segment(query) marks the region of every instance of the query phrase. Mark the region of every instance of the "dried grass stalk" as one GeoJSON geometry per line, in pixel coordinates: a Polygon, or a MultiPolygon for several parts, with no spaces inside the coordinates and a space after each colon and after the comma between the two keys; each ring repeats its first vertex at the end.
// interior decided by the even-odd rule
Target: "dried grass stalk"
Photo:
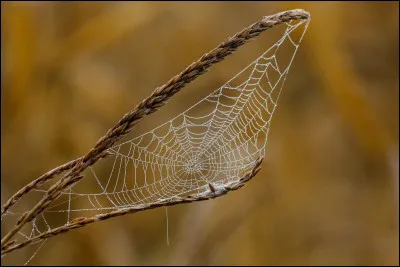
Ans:
{"type": "MultiPolygon", "coordinates": [[[[34,242],[28,240],[23,243],[9,247],[9,240],[27,223],[31,221],[41,213],[56,199],[60,196],[62,192],[76,183],[84,177],[81,174],[86,168],[94,164],[101,158],[107,156],[106,150],[112,146],[125,135],[130,132],[134,125],[144,116],[155,112],[166,103],[168,99],[178,92],[189,83],[206,72],[209,67],[221,61],[227,56],[233,53],[240,46],[248,42],[266,30],[292,20],[305,19],[309,19],[309,13],[303,10],[297,9],[278,13],[270,16],[263,17],[262,19],[237,33],[190,65],[185,70],[169,80],[166,84],[155,89],[152,94],[133,109],[124,115],[118,122],[118,123],[107,132],[86,155],[72,162],[65,164],[63,168],[59,167],[45,175],[38,179],[34,182],[26,186],[11,198],[2,209],[2,212],[8,209],[25,194],[37,186],[43,181],[48,181],[62,171],[68,171],[63,177],[47,191],[43,198],[28,212],[23,215],[1,241],[2,251],[2,255],[12,250],[23,247],[22,244],[34,242]]],[[[135,209],[123,209],[96,217],[86,219],[82,222],[67,225],[56,229],[43,235],[54,235],[54,230],[58,230],[58,234],[77,228],[95,221],[103,220],[107,218],[157,207],[204,200],[215,197],[208,197],[186,198],[178,200],[170,200],[165,203],[158,203],[150,204],[147,208],[135,209]]],[[[242,186],[238,185],[235,190],[242,186]]]]}
{"type": "Polygon", "coordinates": [[[243,175],[243,177],[237,181],[229,184],[224,187],[217,190],[210,190],[204,195],[190,195],[186,197],[179,197],[145,205],[118,209],[114,211],[89,217],[80,217],[73,220],[68,224],[53,229],[36,236],[18,244],[16,244],[12,241],[7,244],[1,253],[4,255],[14,250],[22,248],[30,244],[55,236],[83,227],[87,225],[123,215],[136,213],[141,211],[153,209],[165,206],[171,206],[188,203],[210,200],[227,194],[231,191],[237,190],[244,186],[249,181],[260,171],[263,158],[258,158],[255,163],[253,169],[243,175]]]}

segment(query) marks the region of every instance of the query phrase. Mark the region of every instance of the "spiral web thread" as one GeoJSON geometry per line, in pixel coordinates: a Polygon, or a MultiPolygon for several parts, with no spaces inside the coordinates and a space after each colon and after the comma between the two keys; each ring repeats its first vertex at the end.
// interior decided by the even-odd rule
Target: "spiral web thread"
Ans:
{"type": "MultiPolygon", "coordinates": [[[[34,220],[30,225],[18,233],[22,239],[29,239],[63,224],[67,224],[81,216],[89,216],[129,207],[138,207],[188,195],[206,195],[212,190],[222,189],[225,185],[240,179],[242,174],[250,170],[257,158],[264,155],[272,118],[277,105],[280,93],[292,62],[308,25],[308,20],[299,20],[284,24],[286,27],[281,38],[265,52],[222,86],[176,117],[144,134],[114,146],[107,151],[111,154],[86,171],[84,180],[65,192],[53,205],[34,220]]],[[[8,211],[6,215],[20,215],[20,213],[8,211]]],[[[35,190],[41,194],[48,190],[35,190]]]]}

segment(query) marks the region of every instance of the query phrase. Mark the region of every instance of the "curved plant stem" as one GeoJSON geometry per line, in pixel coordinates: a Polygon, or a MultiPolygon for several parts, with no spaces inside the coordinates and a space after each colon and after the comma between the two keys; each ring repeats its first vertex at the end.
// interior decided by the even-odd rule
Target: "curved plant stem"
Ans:
{"type": "Polygon", "coordinates": [[[205,195],[190,195],[186,197],[177,197],[170,199],[140,206],[130,207],[115,210],[107,213],[96,215],[92,217],[82,217],[72,220],[71,223],[58,227],[43,233],[18,244],[11,244],[6,246],[1,252],[2,256],[14,250],[20,249],[30,244],[56,236],[70,231],[76,229],[84,227],[91,224],[112,218],[125,215],[135,213],[146,210],[153,209],[165,206],[170,206],[201,201],[210,200],[227,194],[231,191],[237,190],[244,186],[249,181],[260,171],[263,158],[258,158],[255,163],[253,169],[246,173],[238,181],[232,182],[219,190],[212,192],[210,189],[205,195]]]}
{"type": "MultiPolygon", "coordinates": [[[[48,190],[41,200],[28,212],[21,216],[14,226],[4,237],[1,242],[2,249],[2,253],[11,249],[7,245],[10,239],[27,223],[33,220],[41,213],[55,200],[60,196],[63,191],[75,184],[83,178],[81,174],[86,168],[94,164],[100,159],[108,155],[107,150],[125,135],[129,133],[135,124],[146,115],[156,112],[161,107],[174,95],[189,83],[206,72],[209,67],[221,61],[227,56],[233,53],[236,49],[259,35],[264,31],[289,21],[302,19],[307,21],[310,17],[309,13],[303,10],[298,9],[281,12],[270,16],[264,17],[257,22],[245,28],[231,37],[190,65],[182,72],[172,78],[162,86],[155,89],[152,94],[133,109],[124,115],[96,144],[86,155],[78,159],[75,164],[71,165],[66,174],[48,190]]],[[[160,206],[160,203],[150,204],[151,208],[160,206]]],[[[181,203],[187,203],[187,200],[181,203]]],[[[164,202],[161,206],[165,206],[164,202]]]]}

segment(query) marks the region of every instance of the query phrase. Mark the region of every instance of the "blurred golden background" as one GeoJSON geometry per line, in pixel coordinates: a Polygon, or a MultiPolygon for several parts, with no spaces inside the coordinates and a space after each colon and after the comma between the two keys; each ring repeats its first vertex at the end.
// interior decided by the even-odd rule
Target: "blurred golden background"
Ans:
{"type": "MultiPolygon", "coordinates": [[[[297,54],[283,89],[273,121],[262,171],[243,189],[215,200],[169,208],[169,246],[166,240],[166,221],[164,208],[147,211],[106,221],[50,239],[30,263],[36,265],[225,265],[229,264],[240,265],[399,265],[398,196],[399,26],[399,2],[95,2],[35,2],[2,2],[2,65],[1,124],[2,148],[1,189],[2,203],[22,186],[54,167],[85,154],[118,119],[171,77],[230,36],[264,16],[289,9],[301,8],[311,13],[311,23],[297,54]]],[[[189,107],[233,76],[267,48],[260,39],[256,39],[191,84],[175,97],[159,112],[145,118],[135,127],[134,132],[143,132],[156,126],[189,107]]],[[[38,247],[33,246],[25,250],[11,253],[1,261],[5,265],[23,264],[38,247]]],[[[261,36],[268,39],[268,31],[261,36]]]]}

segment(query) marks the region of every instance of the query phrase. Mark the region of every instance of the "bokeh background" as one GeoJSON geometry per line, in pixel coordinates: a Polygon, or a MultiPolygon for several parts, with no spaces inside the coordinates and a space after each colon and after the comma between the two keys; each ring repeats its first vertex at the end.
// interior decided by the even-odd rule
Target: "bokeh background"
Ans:
{"type": "MultiPolygon", "coordinates": [[[[169,245],[167,245],[165,209],[158,209],[105,221],[49,240],[30,263],[36,265],[173,265],[245,265],[344,265],[399,265],[398,198],[399,25],[399,2],[83,2],[1,2],[1,8],[1,65],[1,195],[2,203],[20,187],[56,166],[85,154],[95,143],[119,118],[160,85],[228,37],[264,16],[288,9],[301,8],[311,12],[312,20],[289,73],[273,121],[262,171],[243,189],[216,200],[169,208],[169,245]]],[[[167,120],[201,99],[235,74],[267,48],[256,40],[213,68],[176,96],[159,112],[147,117],[135,128],[135,132],[143,132],[167,120]]],[[[28,249],[11,253],[1,261],[3,265],[23,264],[38,247],[33,246],[28,249]]]]}

